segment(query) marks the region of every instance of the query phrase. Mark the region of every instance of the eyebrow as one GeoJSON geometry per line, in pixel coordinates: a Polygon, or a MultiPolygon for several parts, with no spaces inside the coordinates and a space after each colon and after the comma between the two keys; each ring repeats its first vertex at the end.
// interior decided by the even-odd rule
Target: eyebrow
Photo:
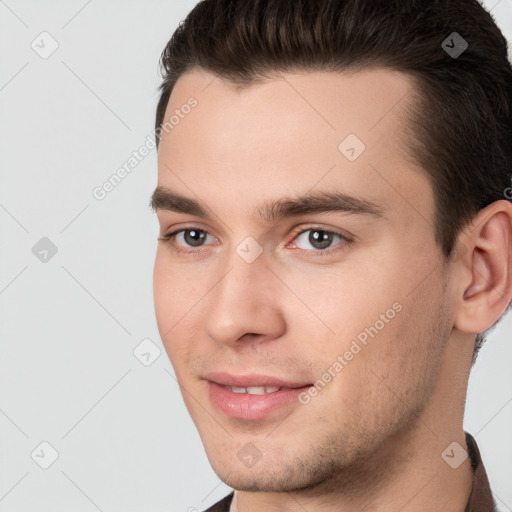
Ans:
{"type": "MultiPolygon", "coordinates": [[[[383,209],[371,202],[348,195],[338,191],[319,191],[296,197],[286,197],[265,204],[257,210],[257,215],[264,221],[270,223],[284,218],[312,214],[336,212],[369,215],[379,218],[384,217],[383,209]]],[[[165,187],[157,187],[151,197],[150,206],[155,212],[163,210],[187,214],[200,217],[212,221],[212,216],[206,206],[200,201],[183,196],[165,187]]]]}

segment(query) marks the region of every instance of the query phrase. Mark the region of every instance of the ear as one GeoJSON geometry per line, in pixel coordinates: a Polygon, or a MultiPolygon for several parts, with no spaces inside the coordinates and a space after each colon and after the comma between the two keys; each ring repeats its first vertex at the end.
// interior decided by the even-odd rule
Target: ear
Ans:
{"type": "Polygon", "coordinates": [[[474,334],[483,332],[489,328],[499,319],[512,299],[512,204],[504,200],[500,200],[493,203],[478,213],[468,228],[463,231],[458,241],[460,258],[453,263],[457,268],[456,274],[458,281],[454,327],[466,333],[474,334]]]}

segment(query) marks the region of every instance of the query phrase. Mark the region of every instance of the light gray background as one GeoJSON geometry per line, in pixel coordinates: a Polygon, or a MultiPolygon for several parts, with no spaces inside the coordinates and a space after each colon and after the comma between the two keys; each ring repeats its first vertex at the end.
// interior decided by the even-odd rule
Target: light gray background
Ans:
{"type": "MultiPolygon", "coordinates": [[[[160,341],[153,312],[152,269],[156,246],[157,222],[147,204],[156,182],[156,155],[154,149],[102,202],[92,197],[93,188],[102,184],[142,145],[152,130],[159,80],[157,65],[160,53],[178,23],[195,4],[193,0],[142,1],[86,0],[50,1],[0,0],[0,430],[0,512],[188,511],[202,510],[230,491],[211,470],[198,435],[183,404],[173,372],[160,341]],[[150,366],[144,366],[132,352],[147,337],[163,352],[150,366]],[[43,236],[50,239],[59,251],[44,264],[31,250],[43,236]],[[30,47],[33,40],[48,51],[52,41],[39,42],[43,31],[47,31],[60,47],[45,60],[30,47]],[[37,465],[51,462],[51,450],[39,444],[46,440],[58,453],[58,459],[46,470],[37,465]]],[[[511,320],[509,316],[494,332],[481,353],[471,376],[464,426],[479,442],[494,493],[503,512],[512,511],[512,371],[511,320]]],[[[486,2],[506,34],[512,40],[512,0],[486,2]]]]}

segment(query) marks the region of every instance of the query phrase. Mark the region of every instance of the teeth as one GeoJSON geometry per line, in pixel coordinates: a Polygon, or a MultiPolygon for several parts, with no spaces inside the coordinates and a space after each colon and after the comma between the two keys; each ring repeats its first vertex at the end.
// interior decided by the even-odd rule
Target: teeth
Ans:
{"type": "Polygon", "coordinates": [[[261,395],[265,394],[266,390],[265,387],[261,386],[254,386],[250,387],[247,387],[246,390],[247,394],[256,395],[261,395]]]}
{"type": "Polygon", "coordinates": [[[267,386],[252,386],[245,388],[241,387],[237,387],[225,386],[232,392],[241,394],[243,393],[253,395],[262,395],[268,393],[273,393],[278,391],[281,387],[267,386]]]}

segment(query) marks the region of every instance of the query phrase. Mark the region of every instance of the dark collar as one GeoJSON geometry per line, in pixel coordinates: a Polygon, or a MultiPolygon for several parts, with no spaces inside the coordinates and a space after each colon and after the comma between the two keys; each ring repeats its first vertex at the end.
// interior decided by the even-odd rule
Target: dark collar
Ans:
{"type": "Polygon", "coordinates": [[[211,507],[204,511],[205,512],[229,512],[229,509],[234,495],[234,491],[233,491],[223,499],[216,503],[211,507]]]}
{"type": "Polygon", "coordinates": [[[480,454],[476,441],[469,433],[465,432],[467,446],[473,472],[473,483],[470,496],[464,512],[494,512],[497,506],[493,498],[488,479],[480,454]]]}

